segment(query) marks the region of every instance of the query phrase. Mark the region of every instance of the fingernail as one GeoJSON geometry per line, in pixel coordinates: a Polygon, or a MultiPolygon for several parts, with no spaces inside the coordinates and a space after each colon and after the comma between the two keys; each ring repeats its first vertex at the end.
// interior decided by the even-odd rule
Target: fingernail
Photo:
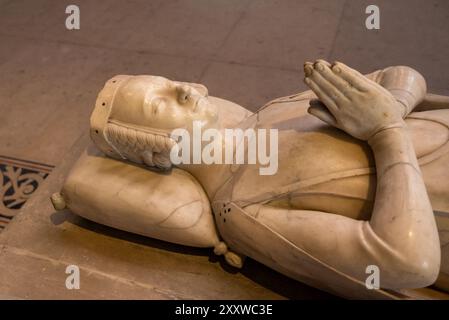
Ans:
{"type": "Polygon", "coordinates": [[[316,63],[315,66],[316,69],[320,71],[323,71],[324,69],[324,67],[322,63],[316,63]]]}
{"type": "Polygon", "coordinates": [[[341,69],[337,66],[334,65],[332,68],[332,70],[336,73],[340,73],[341,71],[341,69]]]}
{"type": "Polygon", "coordinates": [[[313,70],[313,68],[309,65],[308,64],[304,66],[304,71],[306,76],[310,76],[312,74],[313,70]]]}
{"type": "Polygon", "coordinates": [[[319,63],[323,64],[324,65],[329,65],[329,64],[326,60],[322,59],[317,59],[316,62],[319,63]]]}

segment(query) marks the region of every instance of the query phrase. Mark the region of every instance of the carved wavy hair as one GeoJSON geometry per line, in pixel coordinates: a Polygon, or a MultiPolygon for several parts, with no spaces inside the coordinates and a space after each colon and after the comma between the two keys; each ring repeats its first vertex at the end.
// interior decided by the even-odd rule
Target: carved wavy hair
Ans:
{"type": "Polygon", "coordinates": [[[109,142],[122,156],[131,161],[141,164],[143,163],[149,166],[164,169],[169,169],[172,165],[170,158],[170,153],[171,149],[176,143],[176,141],[162,134],[155,134],[118,124],[114,123],[108,123],[107,125],[106,132],[109,142]]]}

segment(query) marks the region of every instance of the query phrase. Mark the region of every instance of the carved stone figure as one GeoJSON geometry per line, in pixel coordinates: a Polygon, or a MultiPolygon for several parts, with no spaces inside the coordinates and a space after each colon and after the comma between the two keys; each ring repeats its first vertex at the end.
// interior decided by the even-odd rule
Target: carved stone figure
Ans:
{"type": "MultiPolygon", "coordinates": [[[[346,297],[369,298],[430,297],[449,291],[449,141],[449,105],[447,98],[427,94],[425,80],[419,73],[408,67],[391,67],[365,76],[343,64],[320,60],[304,65],[305,82],[312,90],[271,101],[254,114],[232,102],[210,96],[203,85],[177,82],[154,76],[117,76],[109,80],[99,95],[91,119],[91,136],[95,145],[86,150],[70,174],[61,192],[51,197],[56,210],[67,208],[88,219],[120,229],[188,246],[213,247],[216,254],[223,254],[230,265],[241,267],[245,256],[250,257],[288,276],[313,286],[346,297]],[[260,175],[259,164],[172,164],[170,150],[180,142],[170,135],[173,129],[184,128],[191,133],[193,121],[200,121],[205,128],[214,128],[222,132],[227,128],[278,129],[278,171],[272,175],[260,175]],[[374,267],[379,269],[379,290],[371,290],[366,287],[367,271],[374,267]]],[[[255,136],[234,141],[234,151],[242,144],[247,145],[255,136]]]]}

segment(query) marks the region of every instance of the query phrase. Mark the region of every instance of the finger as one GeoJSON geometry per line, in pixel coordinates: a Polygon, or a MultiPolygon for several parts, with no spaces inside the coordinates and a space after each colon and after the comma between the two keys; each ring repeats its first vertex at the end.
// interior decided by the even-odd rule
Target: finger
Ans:
{"type": "Polygon", "coordinates": [[[360,91],[368,91],[372,87],[369,79],[365,77],[357,71],[351,68],[340,62],[335,62],[331,69],[336,76],[341,78],[348,82],[353,87],[360,91]]]}
{"type": "Polygon", "coordinates": [[[310,76],[313,72],[313,63],[309,62],[305,62],[304,65],[304,72],[306,77],[310,76]]]}
{"type": "Polygon", "coordinates": [[[304,81],[309,87],[326,106],[328,108],[332,111],[334,111],[338,110],[338,108],[334,100],[329,97],[311,78],[306,77],[304,81]]]}
{"type": "Polygon", "coordinates": [[[312,99],[310,100],[309,101],[309,105],[311,106],[315,106],[315,105],[319,106],[322,105],[326,106],[318,99],[312,99]]]}
{"type": "Polygon", "coordinates": [[[316,64],[320,63],[330,68],[331,66],[331,64],[325,60],[323,59],[318,59],[315,61],[315,65],[316,64]]]}
{"type": "Polygon", "coordinates": [[[327,62],[323,60],[318,60],[315,64],[315,69],[313,69],[317,72],[325,79],[329,82],[339,91],[347,98],[349,99],[352,88],[353,89],[351,85],[345,80],[341,77],[337,76],[331,69],[331,65],[327,62]]]}
{"type": "Polygon", "coordinates": [[[317,64],[319,65],[316,65],[310,77],[321,89],[323,91],[332,99],[335,100],[336,105],[338,106],[343,102],[347,100],[348,100],[335,86],[323,77],[320,73],[320,71],[323,71],[323,65],[317,64]],[[322,70],[317,70],[320,69],[322,70]]]}
{"type": "Polygon", "coordinates": [[[321,105],[312,105],[308,108],[308,112],[312,115],[316,117],[326,123],[332,126],[337,127],[337,123],[335,118],[323,104],[319,104],[321,105]]]}
{"type": "Polygon", "coordinates": [[[312,107],[323,108],[327,109],[326,105],[321,101],[318,99],[312,99],[310,100],[309,101],[309,106],[312,107]]]}

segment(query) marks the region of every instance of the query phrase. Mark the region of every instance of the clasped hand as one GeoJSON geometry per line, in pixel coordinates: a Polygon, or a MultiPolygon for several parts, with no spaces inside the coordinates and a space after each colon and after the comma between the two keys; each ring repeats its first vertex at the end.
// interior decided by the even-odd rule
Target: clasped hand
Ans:
{"type": "Polygon", "coordinates": [[[402,107],[392,94],[383,87],[342,63],[337,62],[332,65],[324,60],[317,60],[314,64],[306,62],[304,66],[305,82],[320,100],[312,100],[308,112],[332,126],[339,128],[354,137],[363,140],[368,140],[380,131],[390,128],[403,127],[404,123],[402,116],[402,107]]]}

